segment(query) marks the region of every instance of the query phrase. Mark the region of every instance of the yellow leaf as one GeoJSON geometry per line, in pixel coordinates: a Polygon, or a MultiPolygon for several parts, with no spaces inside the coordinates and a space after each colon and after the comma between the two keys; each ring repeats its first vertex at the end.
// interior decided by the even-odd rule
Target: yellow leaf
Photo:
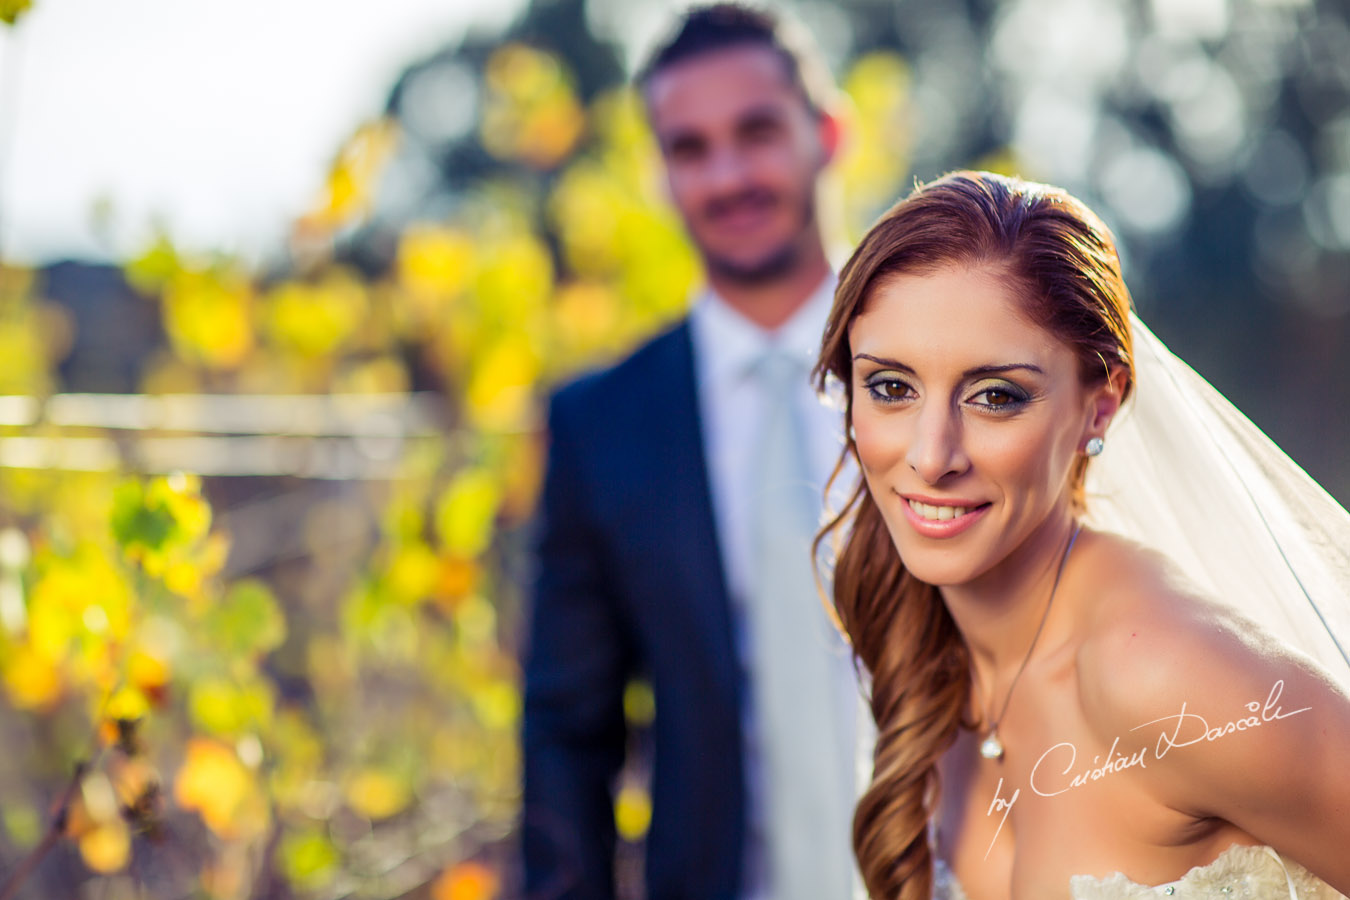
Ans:
{"type": "Polygon", "coordinates": [[[330,169],[325,187],[313,210],[303,218],[305,224],[324,229],[335,229],[367,214],[373,205],[380,177],[398,144],[399,130],[396,121],[382,118],[362,125],[342,147],[330,169]]]}
{"type": "Polygon", "coordinates": [[[60,672],[47,656],[37,653],[28,645],[22,644],[14,648],[13,654],[4,664],[4,683],[11,702],[19,709],[44,711],[51,708],[62,697],[63,681],[60,672]]]}
{"type": "Polygon", "coordinates": [[[49,364],[48,353],[38,329],[38,323],[32,315],[20,313],[19,315],[8,314],[4,329],[0,329],[0,392],[7,394],[47,393],[51,388],[47,372],[49,364]]]}
{"type": "Polygon", "coordinates": [[[486,727],[496,729],[506,729],[511,727],[518,721],[521,707],[521,702],[518,689],[510,683],[497,681],[486,684],[472,694],[473,705],[480,719],[486,727]]]}
{"type": "Polygon", "coordinates": [[[437,505],[435,523],[437,532],[445,549],[453,555],[460,557],[474,557],[484,551],[490,543],[493,535],[493,525],[500,500],[500,487],[490,472],[481,468],[468,468],[457,473],[441,496],[437,505]]]}
{"type": "Polygon", "coordinates": [[[0,20],[11,26],[15,24],[20,16],[30,9],[33,0],[0,0],[0,20]]]}
{"type": "Polygon", "coordinates": [[[622,245],[620,240],[621,220],[636,199],[617,181],[614,170],[589,160],[568,167],[549,199],[549,211],[564,248],[570,268],[584,277],[608,274],[619,264],[622,245]]]}
{"type": "Polygon", "coordinates": [[[623,702],[626,717],[629,722],[639,727],[648,726],[654,721],[655,713],[655,701],[654,692],[650,683],[644,680],[633,680],[628,683],[624,691],[623,702]]]}
{"type": "Polygon", "coordinates": [[[440,560],[434,596],[439,604],[449,611],[453,611],[460,601],[475,589],[479,579],[480,565],[472,559],[451,556],[440,560]]]}
{"type": "Polygon", "coordinates": [[[585,128],[585,114],[572,88],[569,76],[555,56],[518,43],[510,43],[497,50],[488,61],[486,68],[487,97],[481,120],[481,136],[485,150],[500,158],[518,160],[541,169],[554,167],[573,149],[585,128]]]}
{"type": "Polygon", "coordinates": [[[270,721],[274,700],[270,683],[257,678],[249,679],[240,685],[224,677],[206,677],[192,683],[188,698],[188,709],[194,724],[203,731],[224,737],[234,737],[270,721]]]}
{"type": "Polygon", "coordinates": [[[174,347],[183,356],[214,369],[232,369],[240,365],[255,345],[252,312],[254,302],[252,286],[238,274],[184,271],[179,273],[169,282],[163,297],[163,309],[165,326],[174,347]]]}
{"type": "Polygon", "coordinates": [[[163,688],[168,684],[171,675],[168,663],[158,656],[141,649],[136,649],[130,655],[127,662],[127,677],[130,682],[144,691],[154,692],[163,688]]]}
{"type": "Polygon", "coordinates": [[[347,782],[345,794],[349,805],[358,813],[372,820],[381,820],[401,812],[410,802],[412,795],[410,787],[405,780],[378,769],[368,768],[356,773],[347,782]]]}
{"type": "Polygon", "coordinates": [[[481,863],[469,861],[456,864],[444,870],[433,884],[431,891],[432,900],[493,900],[499,895],[501,884],[499,876],[491,869],[481,863]]]}
{"type": "Polygon", "coordinates": [[[465,401],[470,420],[479,427],[490,432],[510,432],[524,429],[531,423],[534,413],[535,386],[540,370],[540,361],[526,338],[518,333],[505,334],[487,351],[474,367],[465,395],[465,401]]]}
{"type": "Polygon", "coordinates": [[[116,691],[109,699],[105,708],[105,715],[108,719],[133,721],[144,717],[149,711],[150,706],[147,698],[141,690],[132,686],[124,686],[116,691]]]}
{"type": "Polygon", "coordinates": [[[75,591],[84,586],[77,569],[53,568],[39,580],[32,593],[28,615],[29,643],[33,651],[54,665],[67,660],[71,644],[80,626],[75,610],[84,598],[75,591]]]}
{"type": "Polygon", "coordinates": [[[554,286],[553,263],[548,249],[538,237],[526,231],[516,231],[481,248],[481,260],[475,272],[473,289],[479,309],[509,335],[521,336],[521,332],[534,324],[535,317],[543,313],[554,286]]]}
{"type": "Polygon", "coordinates": [[[317,358],[329,355],[351,340],[367,319],[368,304],[364,286],[353,277],[339,272],[331,272],[317,285],[288,280],[276,288],[268,296],[266,322],[269,334],[278,345],[305,358],[317,358]]]}
{"type": "Polygon", "coordinates": [[[70,808],[70,814],[66,824],[66,834],[76,841],[86,865],[96,872],[115,872],[125,866],[131,850],[131,837],[118,805],[117,793],[106,775],[99,771],[95,771],[86,776],[70,808]]]}
{"type": "Polygon", "coordinates": [[[472,238],[460,230],[434,225],[416,225],[407,229],[400,239],[397,256],[398,280],[419,308],[422,321],[431,321],[442,304],[457,297],[469,283],[474,271],[476,250],[472,238]]]}
{"type": "Polygon", "coordinates": [[[191,473],[175,472],[167,476],[151,479],[146,490],[146,501],[148,505],[161,505],[170,511],[181,541],[197,540],[206,536],[212,519],[210,506],[203,496],[200,476],[191,473]]]}
{"type": "Polygon", "coordinates": [[[410,604],[416,603],[428,597],[434,589],[439,572],[439,562],[434,552],[421,541],[397,547],[386,573],[386,582],[389,592],[397,599],[410,604]]]}
{"type": "Polygon", "coordinates": [[[553,329],[567,353],[575,357],[586,357],[610,346],[616,333],[622,310],[621,300],[612,289],[599,283],[573,283],[559,290],[553,308],[553,329]]]}
{"type": "Polygon", "coordinates": [[[182,263],[177,250],[167,236],[161,233],[141,256],[124,265],[124,272],[127,279],[137,290],[146,295],[157,293],[168,281],[182,269],[182,263]]]}
{"type": "Polygon", "coordinates": [[[106,874],[119,871],[125,867],[130,857],[131,842],[129,830],[125,822],[118,817],[101,823],[81,836],[78,841],[79,851],[86,865],[93,871],[106,874]]]}
{"type": "Polygon", "coordinates": [[[626,841],[634,842],[641,839],[646,833],[651,821],[651,804],[649,794],[643,789],[630,784],[621,789],[615,801],[615,822],[619,836],[626,841]]]}
{"type": "Polygon", "coordinates": [[[910,80],[909,68],[901,56],[889,51],[875,51],[862,56],[853,63],[844,81],[844,89],[858,109],[861,118],[865,124],[872,116],[892,114],[897,107],[907,102],[910,80]]]}
{"type": "Polygon", "coordinates": [[[185,809],[198,811],[204,823],[221,838],[229,839],[259,833],[266,825],[266,812],[253,775],[239,760],[233,749],[219,742],[203,738],[193,738],[188,741],[186,757],[175,781],[174,796],[179,805],[185,809]]]}
{"type": "Polygon", "coordinates": [[[124,573],[110,561],[102,548],[86,542],[68,556],[44,556],[39,567],[40,574],[30,595],[28,614],[29,642],[33,649],[55,665],[65,665],[81,644],[92,651],[125,637],[129,631],[132,599],[124,573]]]}

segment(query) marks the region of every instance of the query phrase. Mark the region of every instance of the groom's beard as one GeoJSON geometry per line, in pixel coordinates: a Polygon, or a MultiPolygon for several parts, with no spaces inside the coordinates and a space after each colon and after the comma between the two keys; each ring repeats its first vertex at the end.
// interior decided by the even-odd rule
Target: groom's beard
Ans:
{"type": "MultiPolygon", "coordinates": [[[[705,245],[700,246],[705,265],[711,274],[746,287],[757,287],[773,283],[784,278],[794,270],[802,259],[804,247],[817,227],[814,192],[809,190],[800,204],[797,227],[783,243],[758,259],[749,261],[732,259],[705,245]]],[[[705,218],[714,218],[737,205],[745,203],[763,204],[786,203],[786,199],[761,189],[753,189],[731,197],[710,201],[705,210],[705,218]]]]}

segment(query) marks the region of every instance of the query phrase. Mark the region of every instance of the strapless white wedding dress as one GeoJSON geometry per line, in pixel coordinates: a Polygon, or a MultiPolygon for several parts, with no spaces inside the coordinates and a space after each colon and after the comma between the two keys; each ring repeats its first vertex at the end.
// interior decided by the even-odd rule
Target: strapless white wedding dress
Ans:
{"type": "MultiPolygon", "coordinates": [[[[1140,885],[1117,873],[1105,878],[1080,875],[1070,879],[1070,893],[1073,900],[1148,900],[1171,897],[1181,900],[1200,898],[1219,900],[1345,900],[1344,896],[1293,861],[1284,859],[1270,847],[1233,845],[1210,864],[1194,867],[1177,881],[1155,886],[1140,885]]],[[[939,859],[935,865],[934,900],[967,900],[966,895],[948,867],[939,859]]]]}

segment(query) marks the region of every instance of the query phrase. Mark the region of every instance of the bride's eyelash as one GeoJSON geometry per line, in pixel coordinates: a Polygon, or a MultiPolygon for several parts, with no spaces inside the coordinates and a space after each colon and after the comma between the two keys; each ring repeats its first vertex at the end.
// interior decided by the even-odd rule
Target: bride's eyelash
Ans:
{"type": "Polygon", "coordinates": [[[892,373],[882,372],[868,377],[863,384],[871,397],[879,402],[888,404],[902,402],[910,398],[915,393],[912,387],[901,378],[892,373]],[[889,394],[885,392],[888,387],[898,389],[899,394],[889,394]]]}
{"type": "Polygon", "coordinates": [[[999,414],[1010,414],[1023,408],[1031,399],[1029,394],[1014,385],[1005,382],[982,386],[965,402],[984,411],[999,414]],[[1001,398],[995,401],[989,394],[1001,398]],[[982,397],[987,398],[981,402],[976,401],[982,397]]]}
{"type": "MultiPolygon", "coordinates": [[[[1001,382],[982,386],[969,395],[965,403],[983,412],[998,415],[1007,415],[1019,411],[1031,401],[1031,396],[1021,388],[1010,383],[1001,382]]],[[[913,386],[893,372],[879,372],[865,378],[864,386],[870,397],[878,403],[889,404],[901,403],[912,399],[916,393],[913,386]]]]}

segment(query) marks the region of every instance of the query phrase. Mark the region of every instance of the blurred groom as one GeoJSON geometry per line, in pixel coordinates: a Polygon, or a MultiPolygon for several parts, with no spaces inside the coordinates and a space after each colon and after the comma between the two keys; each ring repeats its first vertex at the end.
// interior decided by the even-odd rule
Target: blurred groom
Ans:
{"type": "Polygon", "coordinates": [[[795,48],[771,14],[721,3],[688,11],[636,79],[667,169],[670,194],[704,263],[707,282],[686,318],[617,365],[558,391],[549,412],[550,444],[525,676],[524,769],[526,889],[529,897],[607,900],[614,896],[614,783],[625,749],[624,687],[635,674],[649,678],[655,694],[652,818],[646,844],[645,892],[649,900],[842,900],[853,884],[850,845],[857,693],[846,647],[831,628],[812,579],[808,542],[820,518],[822,487],[840,451],[840,413],[821,405],[808,384],[835,285],[816,218],[816,182],[836,150],[837,126],[824,107],[824,70],[795,48]]]}

